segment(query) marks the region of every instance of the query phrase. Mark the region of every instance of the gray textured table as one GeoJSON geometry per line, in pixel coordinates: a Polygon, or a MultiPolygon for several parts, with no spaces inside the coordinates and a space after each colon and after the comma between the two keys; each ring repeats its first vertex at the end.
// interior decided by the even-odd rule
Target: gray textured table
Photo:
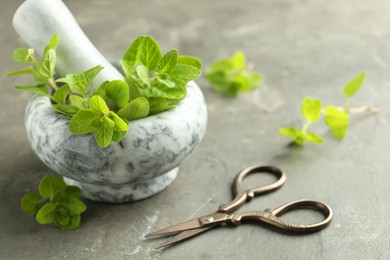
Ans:
{"type": "MultiPolygon", "coordinates": [[[[164,51],[176,46],[179,52],[200,57],[206,66],[216,59],[231,55],[237,50],[243,50],[254,65],[264,75],[265,83],[259,90],[229,100],[213,92],[203,77],[198,80],[207,100],[209,115],[208,129],[204,140],[195,152],[182,164],[178,178],[168,189],[150,199],[130,204],[112,205],[88,202],[88,211],[82,215],[82,226],[74,231],[62,231],[53,226],[38,225],[20,209],[19,202],[24,193],[34,190],[41,176],[54,174],[40,162],[30,149],[24,129],[24,110],[29,94],[16,91],[13,86],[27,82],[22,78],[0,78],[2,92],[0,106],[0,259],[9,259],[388,259],[390,255],[389,189],[390,179],[388,153],[390,145],[389,101],[390,69],[390,3],[386,1],[346,0],[342,1],[304,0],[187,1],[169,0],[140,1],[66,0],[68,6],[88,36],[108,59],[119,58],[134,38],[141,34],[151,34],[158,40],[164,51]],[[255,200],[243,209],[260,209],[276,206],[293,199],[310,198],[327,202],[334,210],[334,220],[327,229],[310,235],[298,236],[279,233],[257,224],[244,224],[236,228],[222,227],[162,251],[152,249],[163,239],[144,240],[145,234],[155,229],[213,211],[221,203],[231,199],[230,183],[234,175],[245,166],[263,162],[277,165],[287,172],[287,184],[279,191],[255,200]],[[346,139],[340,142],[332,139],[325,126],[313,127],[325,137],[325,142],[319,146],[287,147],[288,140],[278,134],[277,128],[300,123],[299,102],[305,95],[321,98],[325,104],[342,103],[341,89],[346,82],[362,71],[366,71],[368,76],[364,86],[354,99],[354,104],[369,104],[380,108],[381,112],[378,116],[362,115],[353,117],[346,139]]],[[[25,45],[14,31],[11,24],[13,12],[22,1],[1,0],[0,7],[0,75],[20,66],[11,60],[12,49],[25,45]]],[[[301,215],[293,213],[286,217],[292,221],[301,220],[301,215]]],[[[310,214],[302,212],[304,217],[313,218],[310,214]]]]}

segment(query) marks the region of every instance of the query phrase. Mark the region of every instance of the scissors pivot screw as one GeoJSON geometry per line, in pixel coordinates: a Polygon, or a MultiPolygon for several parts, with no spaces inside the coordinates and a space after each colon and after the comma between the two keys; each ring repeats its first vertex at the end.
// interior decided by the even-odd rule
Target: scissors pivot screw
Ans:
{"type": "Polygon", "coordinates": [[[213,222],[214,221],[214,217],[210,216],[209,216],[205,218],[205,221],[208,222],[213,222]]]}

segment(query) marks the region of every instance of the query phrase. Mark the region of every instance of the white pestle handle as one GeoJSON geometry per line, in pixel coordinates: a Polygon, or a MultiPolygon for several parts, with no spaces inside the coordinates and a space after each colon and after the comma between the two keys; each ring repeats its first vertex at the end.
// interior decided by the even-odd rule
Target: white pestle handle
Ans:
{"type": "Polygon", "coordinates": [[[72,73],[78,73],[87,70],[97,65],[101,65],[105,68],[95,77],[93,84],[94,89],[103,82],[107,80],[123,79],[123,77],[95,47],[84,33],[69,10],[61,0],[26,0],[17,10],[13,18],[13,25],[18,34],[23,38],[28,45],[35,49],[38,54],[42,55],[44,48],[49,40],[54,34],[58,34],[60,38],[60,42],[57,48],[57,53],[56,72],[61,76],[72,73]]]}

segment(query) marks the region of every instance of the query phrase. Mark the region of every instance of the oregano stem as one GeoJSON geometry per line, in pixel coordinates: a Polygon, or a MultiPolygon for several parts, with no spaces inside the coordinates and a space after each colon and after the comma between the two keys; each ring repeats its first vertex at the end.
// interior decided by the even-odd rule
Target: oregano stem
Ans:
{"type": "Polygon", "coordinates": [[[369,113],[378,114],[380,112],[379,109],[371,106],[362,106],[358,107],[352,107],[354,108],[349,107],[348,111],[345,111],[349,113],[355,113],[353,114],[359,113],[363,113],[367,112],[369,113]]]}
{"type": "Polygon", "coordinates": [[[59,88],[53,78],[49,78],[48,81],[48,83],[52,86],[55,91],[57,91],[59,88]]]}
{"type": "Polygon", "coordinates": [[[302,131],[305,135],[306,133],[308,128],[311,123],[310,121],[306,121],[302,129],[302,131]]]}

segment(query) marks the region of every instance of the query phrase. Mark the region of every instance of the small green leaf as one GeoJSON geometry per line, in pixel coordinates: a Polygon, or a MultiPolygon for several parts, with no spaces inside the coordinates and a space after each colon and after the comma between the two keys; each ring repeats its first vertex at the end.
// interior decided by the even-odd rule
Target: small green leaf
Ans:
{"type": "Polygon", "coordinates": [[[201,70],[202,66],[202,64],[200,60],[192,56],[180,55],[178,58],[178,62],[176,63],[186,65],[197,68],[199,70],[201,70]]]}
{"type": "Polygon", "coordinates": [[[183,86],[183,87],[191,80],[193,80],[200,76],[201,73],[200,70],[192,66],[181,64],[179,64],[170,72],[169,77],[170,75],[170,80],[175,82],[177,86],[183,86]]]}
{"type": "Polygon", "coordinates": [[[109,113],[109,109],[104,99],[97,95],[96,95],[92,97],[90,101],[90,107],[92,111],[93,112],[98,115],[104,114],[105,115],[109,113]]]}
{"type": "Polygon", "coordinates": [[[318,99],[313,99],[309,97],[305,97],[302,101],[301,106],[301,113],[304,118],[310,122],[316,122],[320,119],[321,115],[321,108],[322,104],[320,100],[318,99]]]}
{"type": "Polygon", "coordinates": [[[39,95],[50,97],[48,86],[45,84],[39,84],[41,85],[31,86],[16,86],[17,89],[26,91],[38,94],[39,95]]]}
{"type": "Polygon", "coordinates": [[[81,109],[74,115],[70,121],[69,126],[69,131],[75,134],[80,134],[78,135],[91,133],[95,131],[95,128],[92,123],[95,120],[101,118],[95,113],[88,109],[81,109]]]}
{"type": "Polygon", "coordinates": [[[109,98],[106,93],[106,86],[109,82],[110,81],[106,81],[102,83],[95,92],[93,92],[92,96],[97,95],[103,98],[106,103],[109,102],[109,98]]]}
{"type": "Polygon", "coordinates": [[[348,98],[352,97],[360,88],[364,81],[366,76],[367,75],[363,72],[354,78],[349,82],[346,84],[343,90],[343,94],[348,98]]]}
{"type": "Polygon", "coordinates": [[[24,195],[21,202],[21,206],[24,211],[29,214],[34,215],[38,212],[39,208],[40,201],[41,199],[39,195],[35,193],[31,192],[24,195]]]}
{"type": "Polygon", "coordinates": [[[38,64],[36,73],[39,78],[49,79],[52,78],[56,62],[56,55],[55,50],[51,49],[49,49],[45,54],[44,52],[42,59],[40,63],[38,64]]]}
{"type": "Polygon", "coordinates": [[[112,139],[114,132],[114,127],[115,123],[110,119],[106,118],[108,117],[103,117],[104,120],[102,126],[98,128],[96,128],[94,133],[96,142],[102,148],[106,148],[110,143],[112,139]]]}
{"type": "Polygon", "coordinates": [[[115,128],[119,131],[128,131],[128,124],[120,117],[114,112],[112,111],[111,110],[109,114],[112,120],[113,120],[115,124],[115,128]]]}
{"type": "Polygon", "coordinates": [[[231,59],[231,64],[232,62],[233,67],[239,71],[241,71],[245,69],[246,64],[246,60],[245,55],[242,51],[239,51],[235,53],[231,59]]]}
{"type": "Polygon", "coordinates": [[[63,229],[70,230],[78,228],[80,224],[80,220],[81,220],[80,214],[76,214],[78,215],[70,215],[69,218],[69,222],[68,224],[64,226],[59,226],[63,229]]]}
{"type": "Polygon", "coordinates": [[[54,203],[48,202],[39,210],[36,216],[36,219],[38,223],[43,224],[52,224],[55,218],[56,207],[54,203]]]}
{"type": "Polygon", "coordinates": [[[79,198],[81,195],[82,194],[82,190],[78,187],[76,186],[68,185],[65,190],[64,193],[65,196],[70,197],[79,198]]]}
{"type": "Polygon", "coordinates": [[[178,63],[178,54],[177,50],[173,49],[165,54],[159,61],[158,64],[158,68],[159,72],[168,73],[173,69],[175,68],[177,63],[178,63]]]}
{"type": "Polygon", "coordinates": [[[85,109],[89,108],[90,99],[88,98],[83,98],[79,96],[75,95],[71,95],[70,94],[69,99],[73,105],[77,107],[79,109],[85,109]]]}
{"type": "Polygon", "coordinates": [[[158,97],[172,99],[182,100],[186,95],[186,88],[185,86],[181,86],[176,83],[174,84],[176,84],[174,88],[168,87],[167,85],[163,84],[157,80],[154,80],[150,88],[140,88],[139,91],[141,95],[148,99],[152,97],[158,97]]]}
{"type": "Polygon", "coordinates": [[[52,198],[57,192],[61,192],[65,190],[66,189],[66,185],[62,178],[58,177],[51,176],[47,176],[42,179],[41,180],[39,184],[39,192],[43,198],[52,198]]]}
{"type": "Polygon", "coordinates": [[[52,108],[58,112],[64,115],[69,116],[71,117],[75,115],[79,110],[76,106],[65,104],[52,104],[52,108]]]}
{"type": "Polygon", "coordinates": [[[100,71],[104,69],[104,67],[100,65],[98,65],[90,69],[83,72],[82,73],[84,74],[88,81],[88,83],[91,83],[92,81],[100,71]]]}
{"type": "Polygon", "coordinates": [[[57,209],[55,213],[54,219],[56,224],[60,227],[68,225],[70,219],[68,211],[64,208],[60,207],[62,208],[57,209]]]}
{"type": "Polygon", "coordinates": [[[70,89],[73,93],[78,94],[83,96],[87,96],[88,92],[88,87],[87,89],[88,83],[89,85],[88,79],[83,73],[80,73],[76,74],[67,74],[65,78],[60,78],[55,81],[58,82],[62,82],[68,84],[70,89]]]}
{"type": "Polygon", "coordinates": [[[13,51],[13,59],[16,61],[23,63],[33,63],[31,62],[35,61],[34,54],[34,49],[20,48],[13,51]]]}
{"type": "Polygon", "coordinates": [[[322,143],[323,141],[322,137],[321,137],[315,133],[311,132],[307,132],[309,133],[306,133],[305,138],[306,140],[311,142],[314,143],[319,144],[317,143],[322,143]]]}
{"type": "Polygon", "coordinates": [[[55,91],[52,97],[53,100],[58,104],[65,104],[67,99],[67,97],[70,91],[70,89],[68,85],[66,85],[59,88],[59,89],[55,91]]]}
{"type": "Polygon", "coordinates": [[[164,111],[174,108],[180,101],[181,100],[176,100],[163,98],[159,97],[152,97],[148,99],[149,105],[149,112],[148,116],[157,114],[164,111]]]}
{"type": "Polygon", "coordinates": [[[133,100],[120,110],[118,111],[118,115],[122,118],[127,119],[125,120],[129,121],[145,117],[148,115],[149,111],[149,105],[148,100],[142,97],[140,97],[133,100]]]}
{"type": "Polygon", "coordinates": [[[121,141],[126,135],[127,131],[120,131],[116,129],[114,129],[114,133],[112,139],[112,141],[117,142],[121,141]]]}
{"type": "Polygon", "coordinates": [[[66,202],[64,205],[68,210],[70,214],[71,215],[75,215],[80,214],[86,210],[86,206],[82,201],[77,198],[72,197],[68,197],[66,202]]]}
{"type": "Polygon", "coordinates": [[[131,44],[125,53],[121,61],[122,67],[123,70],[126,76],[126,77],[130,77],[135,71],[136,65],[139,61],[140,50],[141,48],[142,43],[146,37],[147,36],[140,36],[131,44]]]}
{"type": "Polygon", "coordinates": [[[151,81],[149,77],[149,72],[146,66],[142,65],[138,65],[136,69],[137,74],[140,79],[148,86],[152,85],[151,84],[151,81]]]}
{"type": "Polygon", "coordinates": [[[305,136],[301,129],[294,128],[290,127],[292,128],[283,128],[279,129],[279,133],[288,137],[294,140],[294,142],[300,145],[304,143],[306,140],[305,136]]]}
{"type": "Polygon", "coordinates": [[[336,107],[330,106],[329,106],[325,108],[325,121],[334,137],[338,139],[343,139],[345,136],[348,128],[349,122],[349,114],[344,111],[336,107]]]}
{"type": "Polygon", "coordinates": [[[247,91],[252,90],[253,87],[247,76],[240,75],[236,75],[238,76],[235,76],[232,83],[234,87],[236,93],[240,91],[247,91]]]}
{"type": "Polygon", "coordinates": [[[176,83],[170,80],[166,79],[162,79],[158,77],[157,76],[157,80],[169,88],[174,88],[176,85],[176,83]]]}
{"type": "Polygon", "coordinates": [[[21,69],[20,69],[6,73],[5,76],[14,76],[30,74],[34,74],[34,71],[32,67],[26,67],[21,69]]]}
{"type": "Polygon", "coordinates": [[[47,46],[46,44],[46,46],[44,50],[44,54],[48,52],[50,49],[55,50],[56,50],[56,49],[58,45],[60,40],[59,35],[55,34],[49,39],[47,46]]]}
{"type": "Polygon", "coordinates": [[[279,133],[288,137],[294,140],[294,142],[300,145],[307,141],[314,143],[321,143],[323,140],[320,136],[312,132],[305,133],[300,129],[294,128],[290,127],[292,128],[283,128],[279,129],[279,133]]]}
{"type": "Polygon", "coordinates": [[[158,62],[160,59],[162,55],[158,44],[154,38],[150,36],[146,36],[142,42],[140,47],[139,59],[140,63],[147,67],[148,71],[153,71],[157,66],[158,62]]]}
{"type": "MultiPolygon", "coordinates": [[[[127,104],[129,100],[129,86],[124,81],[120,80],[113,80],[106,84],[105,89],[107,97],[114,101],[117,106],[121,108],[127,104]]],[[[109,112],[103,112],[106,114],[109,112]]]]}

